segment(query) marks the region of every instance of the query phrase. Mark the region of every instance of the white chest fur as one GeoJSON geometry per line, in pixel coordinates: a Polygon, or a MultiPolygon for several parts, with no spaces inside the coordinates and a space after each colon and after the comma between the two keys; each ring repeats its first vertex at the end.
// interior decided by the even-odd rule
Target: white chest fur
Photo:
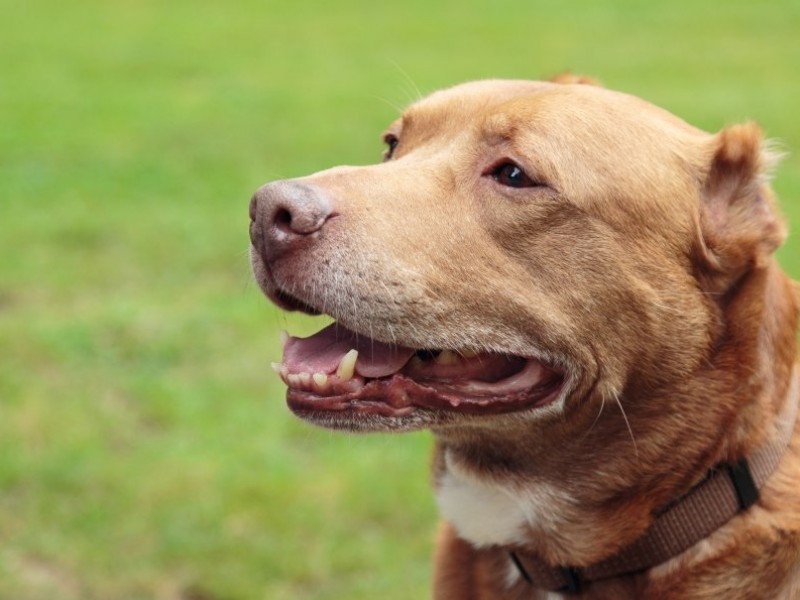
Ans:
{"type": "Polygon", "coordinates": [[[455,528],[459,536],[478,547],[519,544],[524,542],[530,530],[553,525],[554,517],[559,508],[570,504],[571,498],[562,490],[548,483],[539,482],[523,487],[507,482],[481,477],[463,466],[446,450],[445,457],[445,469],[438,482],[436,496],[441,516],[455,528]]]}

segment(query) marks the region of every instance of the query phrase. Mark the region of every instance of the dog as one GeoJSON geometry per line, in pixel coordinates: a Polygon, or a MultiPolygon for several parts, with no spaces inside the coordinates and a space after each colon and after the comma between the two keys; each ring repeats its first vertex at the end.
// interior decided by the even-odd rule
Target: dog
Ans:
{"type": "Polygon", "coordinates": [[[336,322],[309,338],[285,337],[283,362],[272,365],[288,387],[287,404],[297,416],[315,425],[353,432],[431,430],[436,440],[433,467],[434,491],[442,517],[434,558],[433,594],[436,599],[800,599],[800,435],[796,424],[800,379],[797,339],[800,292],[772,255],[788,235],[768,181],[777,156],[757,125],[745,122],[710,135],[642,99],[604,88],[584,78],[566,76],[550,81],[477,81],[438,91],[412,105],[386,130],[383,162],[368,166],[342,166],[297,179],[271,182],[257,190],[250,203],[251,266],[266,297],[283,309],[331,316],[336,322]]]}

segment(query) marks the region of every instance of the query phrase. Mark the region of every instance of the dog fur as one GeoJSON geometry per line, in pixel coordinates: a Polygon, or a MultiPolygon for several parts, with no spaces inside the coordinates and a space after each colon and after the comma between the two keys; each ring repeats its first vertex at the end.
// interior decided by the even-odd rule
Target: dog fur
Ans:
{"type": "MultiPolygon", "coordinates": [[[[442,516],[435,559],[434,598],[462,600],[560,598],[558,593],[533,591],[512,567],[505,547],[523,546],[554,565],[589,566],[629,545],[647,530],[657,510],[693,488],[715,464],[739,459],[777,434],[778,415],[798,391],[798,291],[772,256],[787,234],[768,181],[776,158],[756,124],[733,125],[716,134],[705,133],[643,100],[596,86],[583,78],[563,77],[552,82],[480,81],[437,92],[410,107],[386,132],[393,147],[388,161],[376,166],[333,168],[296,181],[332,205],[324,227],[285,243],[266,257],[254,244],[253,267],[261,287],[274,299],[290,293],[308,311],[328,313],[353,331],[410,347],[468,349],[531,356],[564,369],[569,376],[558,399],[544,407],[487,416],[419,411],[409,417],[360,417],[356,414],[307,415],[315,423],[349,430],[403,430],[428,427],[437,439],[432,480],[442,516]],[[504,187],[487,174],[500,159],[512,159],[539,185],[522,189],[504,187]]],[[[578,599],[800,599],[800,436],[796,429],[790,446],[755,505],[691,549],[645,573],[592,583],[578,599]]]]}

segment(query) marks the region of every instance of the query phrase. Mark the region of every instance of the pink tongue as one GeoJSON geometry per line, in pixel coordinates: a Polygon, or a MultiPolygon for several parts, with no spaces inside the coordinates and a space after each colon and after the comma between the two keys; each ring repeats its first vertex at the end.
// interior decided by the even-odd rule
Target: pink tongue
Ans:
{"type": "Polygon", "coordinates": [[[386,344],[352,332],[337,323],[334,323],[308,338],[290,338],[284,349],[283,363],[290,373],[322,373],[329,374],[335,371],[344,355],[351,349],[359,350],[355,371],[360,375],[372,378],[390,375],[400,370],[416,351],[400,346],[386,344]]]}

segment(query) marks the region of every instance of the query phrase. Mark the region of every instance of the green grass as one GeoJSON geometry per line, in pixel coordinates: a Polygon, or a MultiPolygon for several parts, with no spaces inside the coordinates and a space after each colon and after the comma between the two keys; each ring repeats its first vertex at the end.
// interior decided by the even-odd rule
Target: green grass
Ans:
{"type": "MultiPolygon", "coordinates": [[[[320,2],[100,1],[3,1],[0,10],[0,388],[0,597],[18,600],[186,600],[426,598],[435,507],[427,485],[428,435],[351,437],[314,430],[290,417],[268,362],[278,356],[277,330],[288,323],[293,332],[311,331],[318,323],[279,315],[250,283],[247,259],[247,203],[252,190],[268,179],[302,174],[335,164],[376,162],[382,150],[378,136],[400,107],[423,92],[469,79],[487,77],[535,78],[568,69],[600,77],[607,85],[644,96],[707,130],[752,117],[792,152],[777,173],[775,186],[791,223],[800,228],[800,37],[800,5],[795,1],[571,2],[320,2]]],[[[794,235],[779,256],[789,271],[800,277],[800,236],[794,235]]]]}

